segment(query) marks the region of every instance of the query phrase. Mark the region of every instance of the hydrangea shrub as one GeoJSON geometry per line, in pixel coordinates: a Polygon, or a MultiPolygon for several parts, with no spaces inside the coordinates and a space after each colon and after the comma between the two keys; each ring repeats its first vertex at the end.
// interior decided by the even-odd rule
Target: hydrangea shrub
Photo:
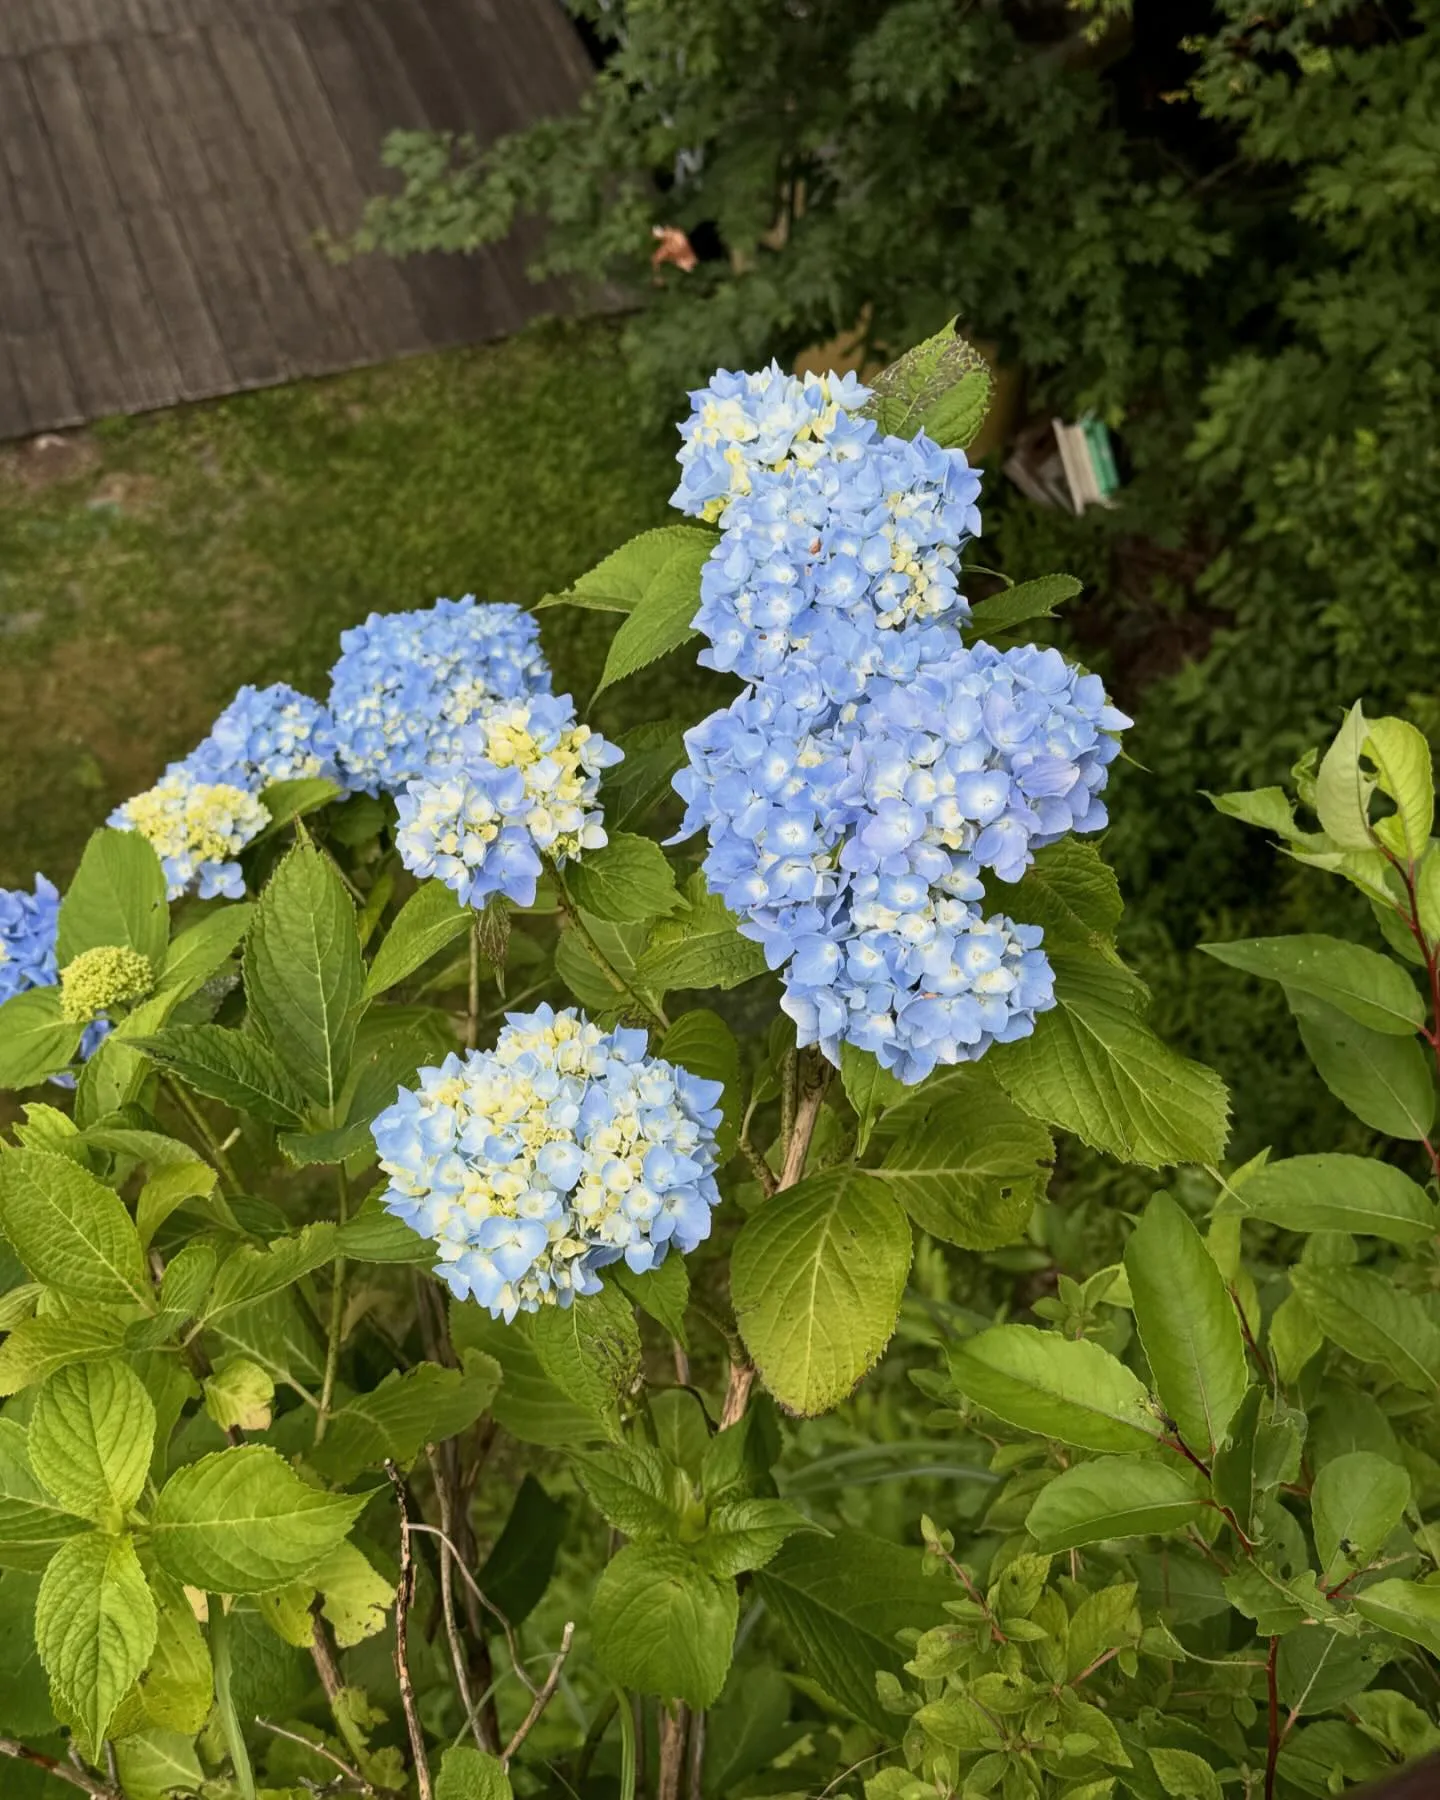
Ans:
{"type": "MultiPolygon", "coordinates": [[[[448,1800],[560,1791],[669,1799],[856,1787],[894,1744],[902,1633],[941,1623],[918,1543],[897,1543],[907,1485],[935,1479],[927,1416],[935,1342],[970,1336],[984,1315],[945,1296],[1045,1265],[1058,1131],[1142,1169],[1219,1165],[1227,1131],[1224,1087],[1164,1045],[1114,944],[1121,898],[1099,851],[1107,773],[1127,725],[1098,680],[1026,632],[1077,584],[1052,576],[971,598],[981,487],[963,448],[983,409],[974,354],[948,331],[907,355],[868,391],[852,377],[717,374],[681,425],[680,523],[641,535],[550,601],[618,615],[601,686],[641,676],[667,654],[698,655],[736,690],[705,720],[653,718],[608,743],[552,685],[534,615],[473,597],[371,618],[343,636],[328,696],[243,687],[198,748],[97,832],[62,900],[48,882],[0,897],[0,1084],[25,1092],[1,1153],[0,1757],[100,1796],[275,1800],[330,1790],[448,1800]]],[[[935,1792],[1108,1796],[1124,1772],[1042,1789],[1026,1747],[980,1776],[904,1737],[935,1792]]],[[[1127,1408],[1096,1432],[1157,1438],[1130,1387],[1127,1408]]],[[[1300,847],[1359,868],[1357,838],[1300,847]]]]}

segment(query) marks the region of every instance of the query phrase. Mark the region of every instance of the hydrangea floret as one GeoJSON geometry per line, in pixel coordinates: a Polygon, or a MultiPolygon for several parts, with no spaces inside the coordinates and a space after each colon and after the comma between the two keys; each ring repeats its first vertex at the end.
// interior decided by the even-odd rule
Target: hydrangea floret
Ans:
{"type": "Polygon", "coordinates": [[[206,899],[221,896],[235,900],[244,896],[244,879],[236,855],[269,823],[270,814],[253,792],[229,782],[212,782],[185,762],[173,764],[155,786],[116,809],[107,822],[114,828],[140,831],[157,853],[166,877],[168,897],[173,900],[191,891],[206,899]]]}
{"type": "Polygon", "coordinates": [[[262,688],[245,685],[217,718],[208,735],[185,761],[191,771],[209,781],[259,792],[272,783],[310,778],[327,779],[343,786],[335,754],[335,735],[327,707],[281,682],[262,688]]]}
{"type": "Polygon", "coordinates": [[[98,946],[82,952],[66,965],[61,974],[61,1017],[69,1023],[89,1023],[116,1006],[127,1005],[144,998],[154,989],[155,973],[150,961],[144,954],[126,946],[98,946]]]}
{"type": "Polygon", "coordinates": [[[329,707],[334,724],[337,759],[344,784],[373,795],[399,792],[406,783],[455,760],[457,734],[496,702],[550,692],[551,676],[540,649],[538,626],[533,616],[513,604],[477,604],[472,595],[456,601],[441,598],[431,608],[388,614],[371,614],[365,623],[341,634],[342,653],[333,670],[329,707]]]}
{"type": "Polygon", "coordinates": [[[601,771],[621,759],[623,752],[577,720],[570,696],[539,695],[492,706],[455,736],[456,761],[408,784],[398,803],[397,847],[405,866],[423,879],[438,878],[451,887],[465,904],[478,907],[499,892],[523,907],[533,903],[545,859],[561,865],[608,842],[598,798],[601,771]]]}
{"type": "Polygon", "coordinates": [[[542,1006],[531,1014],[511,1013],[492,1050],[455,1055],[428,1069],[373,1124],[374,1139],[389,1183],[382,1204],[437,1246],[437,1274],[460,1299],[473,1298],[503,1319],[599,1291],[599,1269],[621,1258],[637,1274],[658,1266],[672,1249],[686,1255],[709,1235],[711,1210],[718,1202],[715,1141],[721,1086],[647,1053],[646,1032],[622,1027],[606,1031],[579,1012],[542,1006]]]}

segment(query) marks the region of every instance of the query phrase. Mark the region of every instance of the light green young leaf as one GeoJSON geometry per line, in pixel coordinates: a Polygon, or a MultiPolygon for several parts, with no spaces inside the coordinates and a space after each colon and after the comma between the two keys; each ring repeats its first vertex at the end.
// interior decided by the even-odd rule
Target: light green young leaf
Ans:
{"type": "Polygon", "coordinates": [[[253,1594],[275,1589],[305,1577],[342,1542],[370,1496],[323,1492],[302,1482],[276,1451],[261,1445],[245,1445],[211,1454],[176,1471],[161,1490],[153,1515],[151,1540],[159,1565],[179,1582],[216,1594],[253,1594]]]}
{"type": "Polygon", "coordinates": [[[1339,1153],[1326,1153],[1282,1159],[1250,1174],[1230,1202],[1244,1214],[1298,1232],[1334,1231],[1378,1237],[1400,1244],[1417,1244],[1436,1232],[1440,1216],[1426,1192],[1396,1167],[1373,1158],[1339,1153]]]}
{"type": "Polygon", "coordinates": [[[202,1240],[186,1243],[166,1267],[161,1283],[160,1298],[162,1312],[174,1313],[182,1321],[198,1314],[214,1277],[220,1259],[214,1245],[202,1240]]]}
{"type": "Polygon", "coordinates": [[[700,604],[700,574],[714,544],[708,534],[694,534],[699,541],[683,543],[673,550],[647,585],[643,598],[625,617],[611,643],[596,695],[696,636],[692,622],[700,604]]]}
{"type": "Polygon", "coordinates": [[[706,557],[717,541],[715,533],[693,525],[672,525],[644,532],[631,539],[580,577],[569,589],[541,600],[537,610],[563,605],[627,614],[635,610],[663,568],[679,552],[688,550],[706,557]]]}
{"type": "Polygon", "coordinates": [[[1344,940],[1319,933],[1199,945],[1200,949],[1218,961],[1249,974],[1282,983],[1286,988],[1324,1001],[1369,1030],[1407,1038],[1424,1024],[1424,1005],[1408,974],[1384,955],[1344,940]]]}
{"type": "Polygon", "coordinates": [[[338,1245],[340,1254],[353,1261],[432,1267],[436,1259],[434,1245],[397,1217],[383,1208],[376,1197],[372,1195],[366,1197],[357,1211],[339,1228],[338,1245]]]}
{"type": "Polygon", "coordinates": [[[155,850],[138,832],[102,829],[91,835],[73,880],[60,906],[56,949],[61,969],[86,949],[108,946],[129,946],[147,957],[156,971],[164,964],[169,931],[166,880],[155,850]]]}
{"type": "Polygon", "coordinates": [[[1267,787],[1258,790],[1207,795],[1213,806],[1224,815],[1261,829],[1268,830],[1288,841],[1296,836],[1293,804],[1282,787],[1267,787]]]}
{"type": "Polygon", "coordinates": [[[24,1320],[11,1331],[0,1349],[0,1397],[15,1394],[71,1363],[120,1354],[125,1327],[123,1321],[113,1314],[98,1310],[92,1318],[36,1317],[24,1320]]]}
{"type": "Polygon", "coordinates": [[[1403,860],[1416,865],[1426,852],[1434,822],[1434,779],[1431,754],[1426,737],[1412,724],[1400,718],[1388,717],[1366,722],[1364,750],[1378,769],[1378,786],[1395,804],[1394,821],[1382,820],[1375,830],[1403,860]]]}
{"type": "Polygon", "coordinates": [[[210,913],[176,936],[170,944],[158,976],[157,993],[173,996],[177,1002],[195,993],[220,970],[239,945],[247,929],[254,910],[249,903],[230,903],[210,913]]]}
{"type": "Polygon", "coordinates": [[[1020,583],[975,604],[963,626],[967,632],[986,637],[1038,618],[1053,617],[1055,607],[1077,596],[1084,585],[1074,577],[1062,574],[1052,574],[1020,583]]]}
{"type": "Polygon", "coordinates": [[[858,1116],[856,1154],[863,1155],[867,1148],[875,1123],[884,1110],[906,1098],[910,1090],[880,1064],[876,1056],[846,1041],[841,1044],[841,1077],[846,1097],[858,1116]]]}
{"type": "Polygon", "coordinates": [[[205,1778],[190,1735],[172,1731],[149,1730],[124,1736],[115,1745],[117,1767],[127,1800],[159,1800],[173,1792],[198,1792],[205,1778]]]}
{"type": "Polygon", "coordinates": [[[136,1047],[196,1091],[275,1126],[292,1128],[301,1122],[306,1102],[275,1052],[266,1043],[251,1034],[211,1024],[169,1025],[162,1032],[136,1040],[136,1047]]]}
{"type": "Polygon", "coordinates": [[[323,1615],[332,1626],[338,1646],[348,1649],[386,1629],[388,1611],[395,1598],[394,1585],[376,1570],[365,1555],[352,1543],[344,1542],[310,1573],[306,1581],[321,1594],[323,1615]]]}
{"type": "Polygon", "coordinates": [[[1123,1253],[1137,1326],[1162,1404],[1177,1423],[1182,1440],[1204,1457],[1218,1447],[1249,1383],[1239,1318],[1219,1269],[1195,1227],[1174,1200],[1163,1191],[1154,1195],[1123,1253]]]}
{"type": "Polygon", "coordinates": [[[599,1293],[576,1302],[569,1308],[547,1307],[527,1317],[527,1332],[543,1374],[572,1402],[605,1424],[607,1435],[619,1436],[617,1404],[639,1373],[641,1345],[632,1307],[618,1289],[607,1285],[599,1293]]]}
{"type": "Polygon", "coordinates": [[[84,1029],[83,1025],[66,1023],[60,1016],[59,988],[54,986],[29,989],[0,1004],[0,1089],[20,1089],[34,1086],[66,1067],[75,1058],[84,1029]]]}
{"type": "Polygon", "coordinates": [[[1316,1472],[1311,1497],[1315,1543],[1321,1566],[1320,1583],[1331,1588],[1371,1562],[1400,1521],[1411,1496],[1411,1481],[1405,1470],[1386,1458],[1364,1451],[1354,1451],[1332,1458],[1316,1472]]]}
{"type": "Polygon", "coordinates": [[[961,1393],[1015,1427],[1079,1447],[1105,1452],[1139,1453],[1156,1447],[1163,1429],[1138,1378],[1106,1350],[1089,1340],[1073,1340],[1026,1325],[998,1325],[956,1345],[950,1352],[950,1372],[961,1393]]]}
{"type": "Polygon", "coordinates": [[[1440,1396],[1440,1329],[1419,1299],[1398,1289],[1375,1270],[1340,1266],[1314,1266],[1301,1263],[1290,1271],[1292,1287],[1325,1336],[1359,1360],[1384,1366],[1404,1384],[1423,1393],[1440,1396]]]}
{"type": "Polygon", "coordinates": [[[1170,1532],[1197,1519],[1206,1505],[1192,1481],[1179,1471],[1157,1461],[1130,1457],[1102,1457],[1072,1466],[1039,1491],[1027,1517],[1025,1526],[1043,1553],[1057,1553],[1104,1540],[1170,1532]]]}
{"type": "Polygon", "coordinates": [[[511,1800],[512,1790],[509,1779],[499,1758],[465,1746],[459,1746],[445,1750],[435,1786],[435,1800],[511,1800]]]}
{"type": "Polygon", "coordinates": [[[1055,954],[1058,1006],[1040,1019],[1033,1037],[991,1051],[986,1067],[1015,1103],[1032,1116],[1075,1132],[1086,1144],[1149,1168],[1187,1162],[1214,1162],[1221,1155],[1227,1134],[1228,1102],[1224,1085],[1211,1070],[1177,1055],[1150,1030],[1139,1012],[1144,992],[1132,976],[1098,951],[1055,954]]]}
{"type": "Polygon", "coordinates": [[[685,722],[671,719],[650,721],[618,734],[615,741],[624,753],[623,761],[607,770],[601,779],[600,801],[608,830],[623,831],[642,828],[662,802],[674,802],[673,776],[687,761],[684,739],[685,722]]]}
{"type": "Polygon", "coordinates": [[[157,1612],[131,1540],[95,1532],[63,1543],[50,1562],[41,1581],[36,1610],[37,1646],[51,1685],[57,1712],[78,1724],[90,1755],[98,1753],[118,1704],[146,1665],[156,1644],[157,1612]]]}
{"type": "Polygon", "coordinates": [[[1221,1784],[1213,1768],[1197,1753],[1181,1749],[1154,1747],[1147,1750],[1154,1773],[1169,1800],[1223,1800],[1221,1784]]]}
{"type": "Polygon", "coordinates": [[[609,1679],[624,1687],[703,1710],[717,1700],[730,1666],[739,1603],[733,1580],[720,1581],[701,1570],[691,1556],[677,1546],[657,1542],[625,1546],[606,1566],[592,1596],[590,1619],[592,1646],[598,1662],[609,1679]]]}
{"type": "Polygon", "coordinates": [[[933,1236],[971,1250],[989,1250],[1014,1242],[1022,1233],[1036,1202],[1043,1197],[1055,1154],[1049,1132],[982,1077],[963,1096],[939,1102],[917,1131],[903,1134],[889,1146],[882,1166],[871,1173],[886,1183],[917,1225],[933,1236]]]}
{"type": "Polygon", "coordinates": [[[817,1175],[772,1198],[746,1221],[733,1250],[730,1286],[740,1332],[768,1390],[790,1411],[808,1417],[828,1410],[847,1396],[882,1353],[895,1328],[912,1254],[911,1231],[903,1213],[878,1181],[852,1167],[817,1175]]]}
{"type": "Polygon", "coordinates": [[[59,1546],[87,1529],[86,1521],[65,1510],[34,1476],[29,1457],[27,1433],[14,1419],[0,1418],[0,1569],[32,1571],[42,1569],[59,1546]]]}
{"type": "Polygon", "coordinates": [[[848,1712],[884,1734],[893,1730],[894,1720],[879,1704],[876,1689],[876,1670],[900,1676],[908,1653],[897,1643],[897,1633],[909,1629],[928,1629],[944,1621],[945,1586],[924,1576],[921,1554],[864,1532],[843,1530],[828,1538],[812,1531],[794,1536],[753,1580],[754,1590],[800,1652],[802,1664],[825,1691],[848,1712]]]}
{"type": "Polygon", "coordinates": [[[295,1281],[334,1260],[339,1248],[337,1227],[326,1221],[305,1226],[295,1235],[274,1239],[265,1249],[245,1244],[232,1251],[220,1267],[206,1302],[204,1318],[208,1324],[233,1310],[290,1286],[295,1281]]]}
{"type": "Polygon", "coordinates": [[[1412,1141],[1424,1141],[1434,1122],[1436,1106],[1435,1073],[1417,1037],[1403,1038],[1360,1025],[1338,1008],[1287,987],[1286,995],[1306,1050],[1329,1091],[1367,1125],[1390,1136],[1412,1141]]]}
{"type": "Polygon", "coordinates": [[[154,1172],[142,1188],[136,1207],[136,1226],[143,1247],[147,1250],[162,1225],[178,1208],[191,1200],[210,1199],[217,1186],[217,1172],[208,1164],[196,1159],[154,1166],[154,1172]]]}
{"type": "Polygon", "coordinates": [[[123,1360],[111,1359],[73,1364],[51,1375],[39,1393],[30,1427],[28,1445],[33,1472],[64,1509],[118,1530],[143,1490],[154,1441],[156,1421],[151,1399],[139,1379],[123,1360]]]}
{"type": "Polygon", "coordinates": [[[460,1370],[424,1362],[405,1372],[392,1371],[370,1392],[361,1394],[332,1416],[325,1438],[311,1450],[309,1459],[327,1478],[344,1484],[353,1481],[365,1467],[380,1467],[388,1459],[407,1469],[427,1443],[440,1443],[467,1429],[485,1412],[501,1383],[501,1368],[493,1358],[474,1350],[465,1350],[460,1370]]]}
{"type": "Polygon", "coordinates": [[[343,797],[343,790],[337,783],[322,777],[310,776],[268,783],[258,797],[270,815],[270,821],[261,834],[262,839],[275,836],[287,825],[300,818],[315,812],[333,801],[343,797]]]}
{"type": "Polygon", "coordinates": [[[670,1471],[660,1452],[646,1445],[616,1446],[575,1459],[573,1466],[580,1487],[606,1522],[629,1537],[674,1537],[681,1522],[671,1491],[670,1471]]]}
{"type": "Polygon", "coordinates": [[[1354,704],[1323,758],[1316,778],[1315,804],[1321,828],[1336,846],[1343,850],[1368,850],[1374,846],[1368,821],[1369,802],[1375,783],[1363,770],[1360,759],[1365,746],[1367,727],[1360,701],[1354,704]]]}
{"type": "Polygon", "coordinates": [[[0,1226],[33,1278],[79,1299],[103,1302],[136,1302],[150,1306],[150,1284],[137,1231],[123,1203],[112,1190],[65,1156],[27,1149],[0,1152],[0,1226]]]}
{"type": "Polygon", "coordinates": [[[1324,1336],[1297,1294],[1291,1293],[1277,1307],[1270,1321],[1268,1336],[1270,1352],[1282,1382],[1289,1383],[1297,1380],[1306,1363],[1324,1347],[1324,1336]]]}
{"type": "Polygon", "coordinates": [[[568,868],[566,878],[576,901],[588,912],[607,921],[621,923],[642,920],[674,912],[683,905],[672,870],[660,847],[648,838],[616,831],[602,848],[585,852],[568,868]]]}
{"type": "Polygon", "coordinates": [[[1372,1624],[1425,1648],[1432,1656],[1440,1657],[1440,1586],[1398,1579],[1387,1579],[1355,1592],[1354,1608],[1372,1624]]]}
{"type": "Polygon", "coordinates": [[[156,1644],[142,1680],[122,1702],[111,1724],[112,1735],[120,1739],[144,1728],[195,1735],[203,1728],[213,1706],[213,1670],[208,1646],[184,1590],[151,1565],[148,1578],[158,1611],[156,1644]]]}
{"type": "Polygon", "coordinates": [[[363,1007],[365,978],[353,904],[330,858],[305,841],[287,854],[260,897],[245,945],[245,984],[251,1019],[303,1091],[320,1107],[333,1108],[338,1103],[352,1054],[358,1017],[363,1007]]]}
{"type": "Polygon", "coordinates": [[[243,1432],[264,1432],[272,1424],[275,1387],[272,1375],[248,1357],[232,1356],[224,1359],[203,1383],[205,1413],[224,1432],[236,1427],[243,1432]]]}
{"type": "Polygon", "coordinates": [[[455,892],[440,880],[430,880],[419,886],[404,904],[381,943],[373,959],[365,983],[365,994],[372,999],[403,981],[470,928],[474,910],[461,904],[455,892]]]}
{"type": "Polygon", "coordinates": [[[637,967],[641,982],[657,994],[675,990],[719,988],[726,991],[766,972],[767,966],[762,947],[739,934],[736,919],[718,896],[710,894],[700,873],[688,879],[683,895],[691,910],[682,916],[658,921],[637,967]]]}
{"type": "Polygon", "coordinates": [[[712,1508],[704,1534],[693,1547],[696,1557],[709,1572],[719,1577],[732,1577],[765,1567],[779,1552],[786,1540],[798,1532],[818,1529],[801,1511],[783,1500],[760,1497],[725,1499],[712,1508]]]}

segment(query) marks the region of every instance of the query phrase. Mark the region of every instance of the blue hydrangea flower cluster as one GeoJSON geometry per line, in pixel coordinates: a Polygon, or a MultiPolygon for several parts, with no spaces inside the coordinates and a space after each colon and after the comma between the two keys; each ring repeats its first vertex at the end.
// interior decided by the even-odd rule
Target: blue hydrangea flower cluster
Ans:
{"type": "Polygon", "coordinates": [[[168,898],[174,900],[191,891],[201,898],[243,898],[244,876],[235,856],[269,823],[271,814],[250,789],[230,782],[210,780],[187,761],[171,765],[155,786],[118,807],[107,821],[114,828],[140,831],[157,853],[166,877],[168,898]]]}
{"type": "MultiPolygon", "coordinates": [[[[60,897],[53,883],[37,873],[33,891],[0,889],[0,1004],[35,988],[55,986],[60,982],[57,949],[60,897]]],[[[83,1061],[91,1056],[111,1030],[109,1021],[101,1016],[87,1024],[78,1053],[83,1061]]],[[[52,1078],[58,1085],[73,1086],[73,1077],[63,1074],[52,1078]]]]}
{"type": "Polygon", "coordinates": [[[382,1204],[437,1246],[437,1274],[458,1298],[473,1298],[503,1319],[599,1291],[599,1269],[621,1258],[637,1274],[656,1267],[672,1249],[687,1255],[709,1234],[711,1209],[718,1203],[715,1138],[722,1087],[648,1054],[644,1030],[603,1030],[576,1011],[541,1007],[531,1014],[510,1014],[493,1050],[448,1056],[440,1066],[420,1070],[417,1089],[405,1089],[371,1127],[388,1182],[382,1204]]]}
{"type": "Polygon", "coordinates": [[[711,640],[701,659],[750,683],[734,703],[686,734],[689,764],[674,780],[688,807],[679,836],[707,831],[706,878],[780,971],[800,1044],[816,1044],[835,1063],[843,1041],[871,1051],[906,1083],[1032,1032],[1036,1014],[1054,1004],[1053,979],[1038,928],[984,915],[985,875],[1016,882],[1042,846],[1107,822],[1101,795],[1127,719],[1107,703],[1100,679],[1074,670],[1056,650],[965,646],[956,627],[970,612],[957,584],[962,546],[979,533],[978,480],[960,452],[877,434],[870,422],[852,417],[843,433],[800,438],[803,457],[760,430],[760,404],[742,378],[723,374],[693,397],[677,505],[712,504],[725,464],[733,478],[714,510],[723,534],[702,575],[702,606],[693,623],[711,640]]]}
{"type": "Polygon", "coordinates": [[[718,371],[707,387],[690,392],[691,414],[679,427],[683,442],[678,456],[683,476],[670,502],[682,512],[711,522],[722,517],[733,498],[750,493],[759,472],[812,465],[823,455],[835,462],[855,452],[874,433],[873,423],[857,416],[870,394],[854,374],[789,376],[774,362],[760,372],[718,371]]]}
{"type": "Polygon", "coordinates": [[[242,788],[257,794],[271,783],[309,778],[322,778],[343,786],[335,754],[335,733],[327,707],[281,682],[262,689],[244,685],[216,720],[209,734],[184,762],[195,775],[207,781],[242,788]]]}
{"type": "Polygon", "coordinates": [[[330,700],[339,766],[346,785],[372,795],[397,792],[430,769],[456,760],[457,734],[496,701],[549,693],[551,676],[540,649],[537,623],[531,615],[511,604],[479,605],[468,595],[457,602],[441,598],[432,608],[389,614],[371,614],[364,624],[341,634],[342,653],[333,670],[330,700]]]}
{"type": "Polygon", "coordinates": [[[398,803],[397,847],[405,866],[423,879],[440,878],[468,905],[482,907],[490,896],[500,892],[522,907],[533,904],[543,856],[562,864],[608,842],[598,801],[600,771],[622,759],[623,752],[577,720],[570,696],[541,695],[492,705],[455,735],[455,761],[409,783],[398,803]]]}

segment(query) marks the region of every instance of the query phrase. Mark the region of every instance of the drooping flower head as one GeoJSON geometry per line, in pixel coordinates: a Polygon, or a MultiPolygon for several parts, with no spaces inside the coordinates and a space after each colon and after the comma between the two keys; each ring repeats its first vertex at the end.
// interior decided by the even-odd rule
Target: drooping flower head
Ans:
{"type": "Polygon", "coordinates": [[[418,1089],[404,1089],[371,1128],[389,1184],[382,1204],[436,1245],[437,1273],[460,1299],[473,1298],[504,1319],[599,1291],[599,1269],[621,1258],[638,1274],[658,1265],[672,1249],[686,1255],[709,1234],[711,1209],[717,1204],[715,1135],[721,1086],[646,1053],[646,1032],[621,1028],[605,1032],[577,1011],[541,1007],[531,1014],[510,1014],[493,1050],[448,1056],[440,1066],[420,1070],[418,1089]]]}
{"type": "Polygon", "coordinates": [[[0,889],[0,1003],[32,988],[51,985],[58,980],[56,945],[60,899],[57,889],[46,877],[37,874],[33,891],[0,889]]]}
{"type": "Polygon", "coordinates": [[[858,416],[870,393],[854,374],[789,376],[774,361],[767,369],[752,373],[719,370],[706,387],[690,392],[691,414],[678,428],[683,441],[678,456],[683,475],[670,503],[684,513],[711,521],[721,519],[732,499],[750,493],[757,472],[811,466],[822,455],[838,461],[858,452],[875,432],[874,422],[858,416]]]}
{"type": "Polygon", "coordinates": [[[243,788],[257,793],[270,783],[308,778],[323,778],[342,784],[336,760],[334,730],[327,707],[281,682],[262,689],[244,685],[216,720],[209,734],[185,760],[192,772],[211,782],[243,788]]]}
{"type": "Polygon", "coordinates": [[[406,866],[422,878],[439,877],[467,904],[479,907],[494,893],[503,893],[522,907],[532,904],[545,856],[561,864],[607,843],[598,797],[601,770],[621,760],[623,752],[577,720],[570,696],[537,696],[494,705],[454,737],[455,761],[409,783],[398,803],[397,847],[406,866]]]}
{"type": "Polygon", "coordinates": [[[243,897],[244,883],[239,863],[233,859],[269,822],[271,815],[251,791],[230,783],[210,781],[183,762],[172,765],[154,787],[124,803],[112,813],[107,823],[119,829],[139,831],[155,850],[166,876],[168,897],[173,900],[190,891],[206,899],[218,896],[234,899],[243,897]]]}
{"type": "Polygon", "coordinates": [[[432,608],[391,614],[371,614],[364,624],[341,634],[342,653],[333,670],[330,706],[342,779],[352,788],[374,795],[400,790],[405,783],[455,759],[457,733],[497,701],[549,693],[551,678],[540,649],[538,628],[533,617],[512,604],[479,605],[468,595],[459,601],[438,600],[432,608]]]}

